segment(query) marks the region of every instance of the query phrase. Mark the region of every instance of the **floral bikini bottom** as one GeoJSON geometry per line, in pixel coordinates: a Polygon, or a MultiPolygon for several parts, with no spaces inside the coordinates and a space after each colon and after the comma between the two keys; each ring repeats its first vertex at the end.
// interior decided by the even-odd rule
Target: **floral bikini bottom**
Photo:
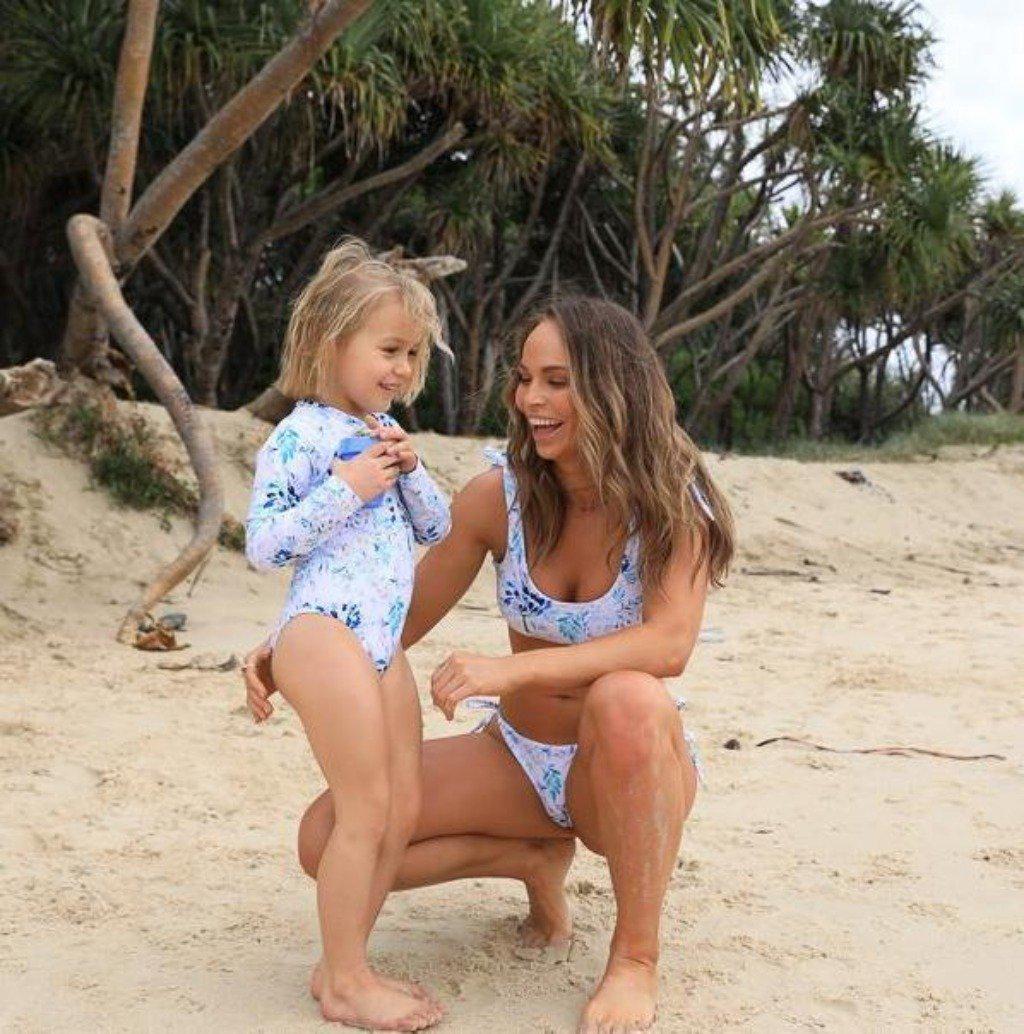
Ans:
{"type": "MultiPolygon", "coordinates": [[[[528,738],[517,731],[504,717],[496,700],[480,697],[471,697],[464,702],[468,708],[493,712],[480,722],[474,731],[481,732],[494,720],[506,745],[524,772],[537,794],[545,811],[554,822],[564,828],[572,828],[572,821],[567,809],[566,784],[568,773],[578,748],[578,743],[548,744],[528,738]]],[[[684,729],[684,738],[701,786],[706,784],[704,765],[694,737],[689,729],[684,729]]],[[[686,706],[686,700],[675,698],[678,711],[686,706]]]]}

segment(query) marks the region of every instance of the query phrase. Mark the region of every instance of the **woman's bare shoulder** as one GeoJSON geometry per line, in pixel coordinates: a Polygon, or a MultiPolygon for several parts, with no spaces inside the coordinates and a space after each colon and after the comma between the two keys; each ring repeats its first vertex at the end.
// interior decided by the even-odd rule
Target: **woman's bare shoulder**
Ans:
{"type": "Polygon", "coordinates": [[[507,519],[502,470],[495,466],[472,478],[457,492],[452,501],[452,512],[453,526],[458,524],[487,546],[492,553],[499,555],[503,553],[507,534],[507,519]]]}

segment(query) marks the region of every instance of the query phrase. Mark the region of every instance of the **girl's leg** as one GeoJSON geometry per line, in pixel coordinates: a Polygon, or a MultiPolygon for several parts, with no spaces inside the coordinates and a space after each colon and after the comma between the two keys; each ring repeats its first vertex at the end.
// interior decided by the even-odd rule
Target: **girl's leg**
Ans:
{"type": "Polygon", "coordinates": [[[324,847],[317,871],[317,897],[326,972],[320,1002],[325,1018],[372,1029],[418,1030],[438,1020],[436,1007],[383,984],[371,971],[366,960],[365,918],[388,820],[389,796],[387,738],[377,674],[354,635],[335,620],[305,613],[292,620],[282,632],[273,656],[273,675],[282,693],[300,716],[312,749],[328,783],[338,821],[324,847]]]}
{"type": "MultiPolygon", "coordinates": [[[[493,877],[519,879],[526,885],[531,913],[523,933],[529,944],[561,944],[568,940],[571,925],[563,885],[573,854],[574,842],[571,834],[550,821],[539,802],[535,792],[503,743],[485,732],[428,740],[423,744],[422,806],[414,834],[395,875],[394,889],[409,889],[464,878],[493,877]]],[[[313,875],[334,824],[333,802],[328,791],[312,802],[299,827],[299,858],[304,871],[313,875]]]]}
{"type": "Polygon", "coordinates": [[[588,691],[581,720],[579,748],[568,779],[568,805],[577,835],[589,848],[607,857],[617,906],[617,918],[604,977],[583,1013],[580,1034],[595,1034],[609,1030],[645,1030],[655,1021],[660,918],[682,831],[696,792],[696,774],[688,755],[677,710],[661,682],[640,672],[617,672],[597,680],[588,691]]]}
{"type": "Polygon", "coordinates": [[[381,678],[382,701],[389,745],[390,819],[382,848],[381,863],[378,867],[366,919],[368,936],[387,895],[392,888],[401,859],[415,831],[421,809],[422,737],[422,717],[415,679],[404,652],[399,650],[389,668],[381,678]]]}
{"type": "MultiPolygon", "coordinates": [[[[404,653],[400,650],[379,682],[388,750],[388,773],[390,789],[388,828],[385,833],[364,920],[364,937],[368,939],[384,901],[394,883],[396,871],[416,825],[420,811],[422,728],[422,716],[414,677],[404,653]]],[[[409,993],[435,1001],[420,985],[381,976],[383,981],[409,993]]],[[[311,979],[311,993],[319,999],[322,983],[322,966],[318,962],[311,979]]],[[[331,800],[329,792],[323,797],[329,805],[331,800]]],[[[333,805],[330,811],[333,826],[333,805]]]]}

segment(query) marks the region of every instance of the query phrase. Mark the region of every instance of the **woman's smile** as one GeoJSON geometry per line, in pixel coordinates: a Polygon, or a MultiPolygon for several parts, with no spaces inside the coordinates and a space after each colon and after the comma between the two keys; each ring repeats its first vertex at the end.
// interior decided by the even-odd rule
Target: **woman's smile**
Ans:
{"type": "Polygon", "coordinates": [[[528,419],[534,439],[538,443],[547,442],[556,437],[563,425],[563,421],[549,418],[530,417],[528,419]]]}

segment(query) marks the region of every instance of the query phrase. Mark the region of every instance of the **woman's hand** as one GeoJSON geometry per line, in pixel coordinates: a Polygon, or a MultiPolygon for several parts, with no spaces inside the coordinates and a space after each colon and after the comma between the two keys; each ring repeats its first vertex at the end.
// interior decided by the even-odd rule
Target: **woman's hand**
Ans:
{"type": "Polygon", "coordinates": [[[376,437],[390,445],[389,455],[398,462],[399,470],[403,473],[411,473],[420,462],[406,431],[397,425],[383,426],[369,413],[366,419],[367,425],[376,437]]]}
{"type": "Polygon", "coordinates": [[[241,669],[246,688],[247,704],[255,722],[262,723],[273,713],[274,709],[268,698],[276,691],[271,668],[272,651],[266,643],[262,643],[245,656],[241,669]]]}
{"type": "Polygon", "coordinates": [[[460,651],[451,654],[431,675],[431,693],[434,703],[445,715],[449,721],[453,720],[457,703],[471,696],[501,696],[514,690],[513,659],[509,657],[500,658],[490,657],[460,651]]]}

